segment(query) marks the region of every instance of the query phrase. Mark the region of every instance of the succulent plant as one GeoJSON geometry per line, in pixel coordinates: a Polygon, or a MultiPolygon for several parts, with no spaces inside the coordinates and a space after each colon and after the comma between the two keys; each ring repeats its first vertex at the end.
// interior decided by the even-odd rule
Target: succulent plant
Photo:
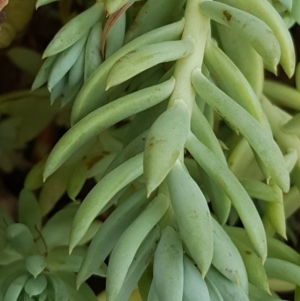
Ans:
{"type": "MultiPolygon", "coordinates": [[[[19,201],[19,218],[17,223],[3,219],[1,242],[5,245],[0,268],[0,281],[8,272],[11,276],[0,287],[3,300],[91,300],[95,298],[85,282],[92,275],[106,276],[106,301],[127,301],[137,285],[143,301],[195,301],[244,301],[281,300],[277,293],[285,290],[287,281],[295,291],[295,301],[300,297],[300,255],[283,241],[294,231],[286,220],[299,208],[300,170],[300,117],[300,65],[296,61],[294,45],[289,29],[296,23],[300,24],[300,0],[218,0],[214,1],[192,0],[150,0],[144,1],[100,0],[89,4],[83,12],[75,16],[59,30],[43,53],[44,61],[34,81],[32,95],[48,88],[54,116],[63,105],[71,120],[69,128],[52,149],[48,157],[32,168],[27,177],[19,201]],[[277,75],[278,64],[290,79],[295,73],[296,89],[265,78],[264,69],[277,75]],[[44,226],[42,220],[54,207],[65,191],[75,203],[60,210],[44,226]],[[81,201],[80,191],[88,178],[94,178],[96,184],[81,201]],[[104,212],[110,213],[101,226],[97,217],[104,212]]],[[[37,0],[37,7],[48,4],[54,0],[37,0]]]]}

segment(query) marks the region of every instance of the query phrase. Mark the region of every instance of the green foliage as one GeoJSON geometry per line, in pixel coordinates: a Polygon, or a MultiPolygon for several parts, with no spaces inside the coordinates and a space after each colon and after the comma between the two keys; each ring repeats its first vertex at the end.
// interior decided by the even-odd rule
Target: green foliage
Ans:
{"type": "MultiPolygon", "coordinates": [[[[300,254],[281,240],[288,238],[295,241],[294,213],[300,206],[300,137],[299,133],[300,89],[300,64],[296,68],[295,50],[289,29],[300,19],[300,0],[211,0],[150,0],[144,1],[100,0],[95,3],[86,2],[84,11],[76,15],[71,15],[72,0],[68,10],[62,0],[57,7],[64,22],[68,20],[56,34],[44,52],[42,66],[36,53],[23,47],[12,48],[6,55],[30,77],[41,64],[32,85],[32,91],[19,91],[0,96],[0,167],[5,172],[13,171],[16,152],[20,152],[50,124],[69,127],[49,153],[32,167],[28,173],[18,200],[18,218],[14,221],[4,210],[0,210],[0,301],[28,300],[51,301],[84,301],[97,300],[95,295],[85,281],[92,275],[106,277],[106,297],[108,301],[127,301],[137,285],[142,300],[179,301],[242,301],[281,300],[277,294],[285,290],[287,283],[295,292],[295,301],[299,299],[300,254]],[[264,78],[264,68],[276,74],[279,63],[288,77],[295,75],[296,89],[264,78]],[[95,183],[85,196],[87,179],[95,183]],[[57,211],[63,198],[71,202],[57,211]],[[33,69],[28,67],[28,59],[34,60],[33,69]],[[108,215],[102,223],[100,216],[108,215]]],[[[37,0],[36,7],[48,4],[54,0],[37,0]]],[[[0,35],[0,45],[6,42],[0,35]]]]}

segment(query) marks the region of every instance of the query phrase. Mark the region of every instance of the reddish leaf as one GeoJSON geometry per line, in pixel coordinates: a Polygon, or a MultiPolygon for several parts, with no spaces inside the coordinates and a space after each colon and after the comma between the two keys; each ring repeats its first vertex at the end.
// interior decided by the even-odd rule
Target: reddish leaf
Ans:
{"type": "Polygon", "coordinates": [[[120,17],[123,13],[125,13],[128,8],[134,3],[132,2],[130,2],[126,4],[116,12],[111,15],[109,15],[108,19],[104,27],[101,39],[100,48],[101,53],[103,58],[104,58],[105,45],[107,36],[109,31],[115,23],[120,17]]]}
{"type": "Polygon", "coordinates": [[[8,4],[8,0],[0,0],[0,11],[8,4]]]}

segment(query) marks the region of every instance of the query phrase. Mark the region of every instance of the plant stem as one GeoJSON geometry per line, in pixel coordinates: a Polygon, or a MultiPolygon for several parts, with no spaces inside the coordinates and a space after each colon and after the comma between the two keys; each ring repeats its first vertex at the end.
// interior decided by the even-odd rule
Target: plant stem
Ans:
{"type": "Polygon", "coordinates": [[[187,3],[185,13],[185,21],[186,19],[185,27],[183,32],[182,39],[191,38],[195,43],[195,48],[193,54],[185,58],[181,59],[177,61],[175,67],[174,76],[176,80],[176,84],[173,92],[170,98],[169,105],[170,107],[176,99],[183,99],[186,103],[188,107],[189,112],[191,116],[191,114],[196,93],[192,86],[190,78],[192,72],[195,68],[199,67],[201,68],[203,60],[205,46],[210,27],[210,19],[205,16],[201,13],[200,6],[201,1],[197,0],[187,0],[187,3]]]}

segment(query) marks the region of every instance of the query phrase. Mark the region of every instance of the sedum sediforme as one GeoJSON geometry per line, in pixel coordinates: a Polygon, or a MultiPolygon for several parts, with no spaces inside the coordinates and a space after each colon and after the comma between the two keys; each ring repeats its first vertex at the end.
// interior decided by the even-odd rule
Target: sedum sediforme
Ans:
{"type": "MultiPolygon", "coordinates": [[[[107,0],[97,2],[67,23],[57,34],[44,52],[45,60],[33,84],[34,90],[47,83],[52,100],[71,107],[70,119],[71,127],[55,145],[46,161],[32,170],[28,176],[28,181],[34,189],[46,186],[50,179],[63,179],[70,198],[75,200],[87,177],[95,177],[97,183],[85,198],[74,215],[68,243],[71,257],[99,214],[112,207],[116,208],[93,236],[77,274],[76,283],[79,288],[89,276],[96,274],[109,255],[107,275],[107,301],[126,301],[137,285],[143,300],[177,301],[186,300],[279,300],[275,292],[283,290],[285,281],[273,286],[272,277],[296,284],[295,300],[299,299],[300,255],[282,242],[279,237],[287,238],[286,220],[299,206],[299,112],[300,91],[264,79],[264,68],[276,74],[279,63],[288,77],[293,76],[296,64],[294,46],[288,29],[299,20],[299,1],[238,0],[206,1],[192,0],[160,1],[156,0],[138,1],[107,0]],[[238,221],[244,224],[242,228],[236,226],[238,221]]],[[[38,204],[46,215],[58,199],[46,201],[46,189],[38,204]]],[[[297,88],[300,79],[298,66],[296,74],[297,88]]],[[[40,6],[52,1],[38,1],[40,6]]]]}

